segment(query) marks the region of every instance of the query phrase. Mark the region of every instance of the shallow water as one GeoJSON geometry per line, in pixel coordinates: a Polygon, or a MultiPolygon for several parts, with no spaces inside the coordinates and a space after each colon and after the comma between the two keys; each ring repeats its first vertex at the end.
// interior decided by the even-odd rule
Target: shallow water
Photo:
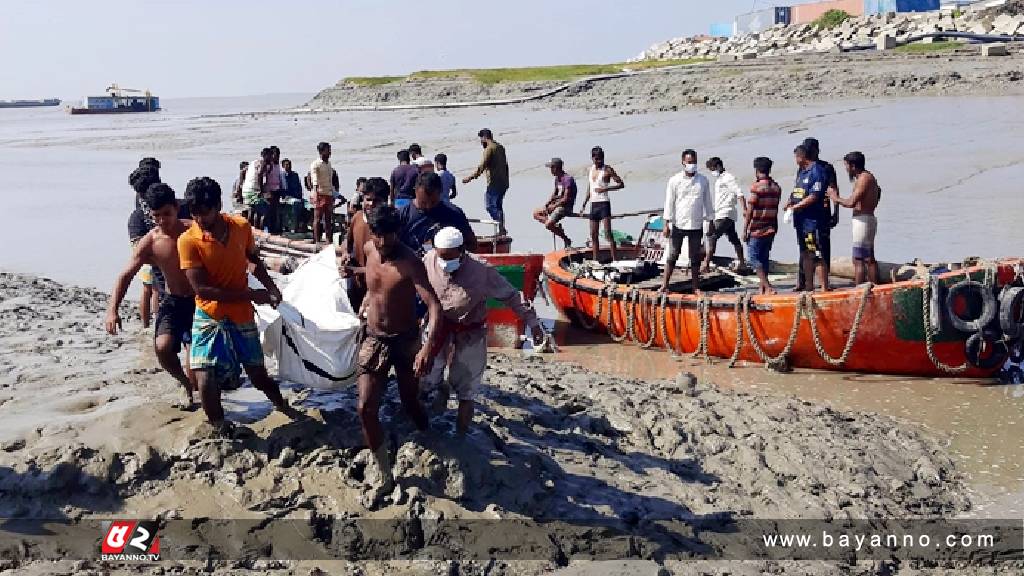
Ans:
{"type": "MultiPolygon", "coordinates": [[[[255,160],[260,148],[276,143],[303,174],[320,139],[334,143],[334,160],[347,195],[356,176],[389,175],[396,150],[416,141],[430,154],[447,152],[450,168],[461,177],[473,169],[481,152],[474,134],[486,125],[506,147],[512,167],[512,186],[505,204],[517,251],[549,250],[551,239],[529,216],[550,192],[550,177],[542,163],[559,155],[584,188],[590,147],[601,144],[627,184],[626,190],[612,194],[616,212],[661,207],[665,180],[677,170],[680,150],[693,146],[702,156],[719,155],[742,182],[750,183],[750,159],[763,154],[776,159],[775,176],[786,189],[795,173],[790,150],[806,136],[822,140],[825,158],[841,166],[842,154],[861,149],[884,189],[879,215],[878,256],[885,261],[958,260],[970,255],[993,257],[1024,254],[1024,237],[1019,232],[1024,210],[1016,184],[1024,180],[1024,98],[908,98],[903,100],[820,104],[781,109],[702,111],[626,116],[614,112],[552,111],[524,107],[444,111],[302,115],[233,114],[240,111],[259,112],[303,104],[307,95],[231,99],[167,100],[160,114],[72,117],[57,109],[0,110],[0,189],[8,217],[0,230],[0,269],[42,274],[60,281],[108,289],[128,254],[125,224],[134,199],[126,179],[141,156],[155,156],[163,162],[162,177],[182,195],[187,179],[204,174],[216,178],[228,194],[240,160],[255,160]]],[[[796,395],[854,409],[885,413],[944,433],[983,496],[983,513],[1024,514],[1024,386],[988,386],[972,382],[813,373],[777,376],[753,366],[734,370],[687,361],[681,366],[667,353],[616,345],[576,332],[567,332],[560,357],[598,369],[644,378],[672,376],[684,368],[723,385],[796,395]]],[[[457,202],[472,217],[484,217],[482,180],[461,188],[457,202]]],[[[850,253],[848,211],[833,235],[835,255],[850,253]]],[[[772,257],[794,259],[794,243],[780,240],[772,257]]],[[[584,221],[573,221],[566,228],[579,244],[586,234],[584,221]]],[[[636,235],[642,223],[636,219],[618,221],[615,227],[636,235]]]]}

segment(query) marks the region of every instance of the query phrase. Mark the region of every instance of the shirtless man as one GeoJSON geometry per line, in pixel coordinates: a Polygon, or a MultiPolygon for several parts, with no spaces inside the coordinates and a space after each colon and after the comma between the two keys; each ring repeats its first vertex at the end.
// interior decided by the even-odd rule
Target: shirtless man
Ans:
{"type": "MultiPolygon", "coordinates": [[[[399,240],[401,223],[397,209],[386,205],[374,208],[367,215],[371,238],[365,245],[366,261],[365,272],[367,291],[360,313],[365,320],[358,356],[359,373],[358,382],[359,393],[358,410],[366,443],[373,453],[380,475],[380,483],[374,488],[378,495],[389,494],[393,488],[392,457],[385,442],[379,418],[380,401],[386,389],[389,370],[395,368],[402,406],[420,431],[428,428],[428,417],[419,399],[419,379],[427,374],[431,367],[430,352],[437,344],[441,311],[439,301],[428,280],[424,265],[414,252],[399,240]],[[428,323],[422,348],[416,311],[417,294],[428,308],[428,323]]],[[[369,496],[372,503],[378,496],[369,496]]]]}
{"type": "Polygon", "coordinates": [[[881,190],[874,175],[865,169],[865,155],[857,151],[847,154],[843,159],[853,187],[850,198],[844,199],[832,187],[828,191],[830,198],[839,205],[853,210],[851,226],[853,235],[853,256],[855,271],[855,280],[858,285],[870,280],[874,284],[879,284],[879,274],[874,251],[874,243],[877,230],[877,220],[874,212],[880,200],[881,190]]]}
{"type": "Polygon", "coordinates": [[[388,204],[390,188],[387,182],[383,178],[375,177],[365,181],[362,187],[361,198],[362,204],[352,217],[352,224],[348,228],[344,245],[347,252],[342,256],[342,267],[341,271],[343,276],[352,278],[352,285],[348,291],[351,307],[356,311],[360,310],[366,291],[365,270],[366,260],[365,245],[371,239],[367,216],[375,207],[388,204]]]}
{"type": "Polygon", "coordinates": [[[593,261],[599,261],[599,227],[603,225],[606,237],[610,243],[611,261],[618,260],[616,245],[611,226],[611,213],[609,192],[623,189],[625,185],[623,180],[611,166],[605,164],[605,153],[599,145],[592,149],[591,155],[593,164],[589,169],[588,176],[588,193],[581,208],[581,213],[585,211],[588,201],[592,206],[589,214],[592,251],[593,261]]]}
{"type": "Polygon", "coordinates": [[[182,405],[183,409],[192,410],[195,406],[194,394],[195,384],[193,372],[184,370],[178,356],[183,344],[187,355],[189,350],[191,325],[195,304],[193,290],[179,264],[177,238],[189,228],[191,221],[178,220],[178,204],[171,186],[155,182],[144,192],[143,200],[150,210],[156,226],[138,241],[128,264],[119,276],[112,291],[105,322],[105,328],[109,334],[116,335],[122,324],[118,309],[133,278],[144,265],[156,266],[163,274],[165,286],[156,314],[154,348],[161,367],[181,384],[185,392],[185,401],[182,405]]]}

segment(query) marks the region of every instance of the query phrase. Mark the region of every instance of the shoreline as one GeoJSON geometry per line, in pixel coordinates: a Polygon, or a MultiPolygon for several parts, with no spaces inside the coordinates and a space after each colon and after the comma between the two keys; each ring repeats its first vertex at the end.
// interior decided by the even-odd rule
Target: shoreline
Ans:
{"type": "MultiPolygon", "coordinates": [[[[0,273],[0,344],[5,350],[4,406],[17,417],[0,424],[0,476],[6,489],[0,512],[5,517],[82,519],[128,515],[140,518],[302,518],[311,513],[347,518],[534,518],[702,517],[724,513],[737,518],[960,517],[972,509],[969,486],[941,437],[896,419],[778,395],[731,390],[682,373],[674,379],[647,381],[592,372],[580,366],[538,358],[491,353],[473,433],[460,444],[451,435],[453,413],[434,418],[429,436],[414,436],[392,389],[383,403],[382,416],[398,447],[395,472],[401,487],[382,509],[367,510],[358,497],[370,487],[362,474],[370,457],[360,437],[353,390],[331,393],[286,386],[284,395],[308,415],[294,422],[274,411],[260,394],[247,387],[224,395],[229,418],[246,424],[231,443],[213,443],[201,412],[184,413],[169,406],[179,393],[171,379],[154,367],[147,334],[130,321],[124,334],[111,338],[101,331],[104,293],[19,274],[0,273]]],[[[558,562],[540,562],[504,573],[535,574],[559,567],[558,562]]],[[[368,574],[402,573],[383,568],[368,574]]]]}

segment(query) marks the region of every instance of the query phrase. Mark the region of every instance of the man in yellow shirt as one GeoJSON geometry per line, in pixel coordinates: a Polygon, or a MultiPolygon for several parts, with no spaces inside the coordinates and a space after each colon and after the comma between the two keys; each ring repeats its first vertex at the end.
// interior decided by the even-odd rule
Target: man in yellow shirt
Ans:
{"type": "Polygon", "coordinates": [[[195,375],[202,406],[211,424],[220,431],[227,431],[220,395],[220,384],[238,375],[239,364],[243,366],[253,386],[263,392],[282,412],[290,409],[281,394],[279,387],[267,374],[252,303],[277,305],[281,300],[281,294],[258,255],[250,225],[243,218],[221,214],[221,190],[217,182],[207,177],[190,180],[185,191],[185,200],[195,224],[177,239],[180,264],[196,296],[196,309],[192,327],[190,365],[195,375]],[[248,266],[251,262],[255,267],[254,275],[266,289],[257,291],[248,287],[248,266]]]}

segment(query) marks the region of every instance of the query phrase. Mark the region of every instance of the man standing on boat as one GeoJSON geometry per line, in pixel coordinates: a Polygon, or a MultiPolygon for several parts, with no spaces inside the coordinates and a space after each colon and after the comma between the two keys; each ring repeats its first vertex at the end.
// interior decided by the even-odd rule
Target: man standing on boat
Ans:
{"type": "Polygon", "coordinates": [[[588,193],[581,208],[581,212],[585,211],[589,201],[591,207],[589,215],[592,255],[594,262],[599,261],[599,230],[602,226],[610,243],[611,261],[618,260],[615,240],[611,226],[611,208],[609,192],[623,189],[625,185],[622,179],[613,168],[605,163],[605,154],[601,146],[595,146],[591,152],[592,164],[588,172],[588,193]]]}
{"type": "Polygon", "coordinates": [[[561,222],[566,216],[572,212],[577,194],[577,186],[573,177],[564,171],[564,164],[561,158],[551,158],[553,159],[544,165],[549,168],[554,178],[554,189],[545,206],[534,211],[533,217],[547,229],[563,241],[566,249],[571,248],[571,241],[565,232],[561,222]]]}
{"type": "Polygon", "coordinates": [[[331,151],[331,145],[326,142],[320,142],[317,147],[319,158],[310,165],[310,184],[314,208],[313,217],[313,232],[314,242],[319,246],[321,234],[325,234],[328,245],[333,243],[333,215],[334,197],[336,190],[335,183],[335,172],[330,163],[331,151]]]}
{"type": "Polygon", "coordinates": [[[467,432],[473,417],[475,395],[481,384],[487,361],[487,300],[494,299],[504,302],[530,327],[535,345],[541,345],[545,336],[545,331],[530,303],[494,268],[464,251],[462,233],[450,226],[438,231],[434,238],[434,248],[422,258],[429,281],[440,302],[443,312],[436,348],[432,350],[433,364],[431,371],[423,380],[423,389],[436,388],[435,411],[442,412],[446,409],[451,387],[455,389],[458,399],[457,433],[463,434],[467,432]],[[448,370],[447,385],[444,376],[446,366],[448,370]]]}
{"type": "Polygon", "coordinates": [[[462,180],[462,184],[467,184],[487,171],[487,186],[485,194],[486,208],[491,218],[499,223],[499,235],[507,234],[503,208],[503,200],[509,188],[509,171],[505,149],[502,145],[494,140],[492,130],[484,128],[477,133],[481,144],[484,149],[482,160],[474,173],[462,180]]]}
{"type": "Polygon", "coordinates": [[[769,158],[759,157],[754,160],[755,182],[751,187],[749,202],[745,203],[746,221],[743,238],[748,244],[749,261],[757,273],[760,280],[760,294],[773,294],[777,293],[769,281],[770,253],[778,228],[778,209],[781,198],[781,188],[770,176],[773,163],[769,158]]]}
{"type": "Polygon", "coordinates": [[[196,309],[192,325],[190,365],[195,375],[202,406],[210,424],[223,433],[227,426],[221,401],[221,384],[237,376],[239,364],[243,366],[253,386],[264,393],[279,411],[288,412],[292,411],[281,394],[278,384],[270,378],[266,370],[259,332],[254,321],[253,304],[268,304],[276,306],[281,300],[281,294],[258,255],[251,227],[243,218],[221,214],[221,190],[217,182],[207,177],[192,179],[187,185],[185,199],[194,221],[193,226],[179,237],[177,242],[180,264],[195,294],[196,309]],[[247,270],[250,263],[255,265],[254,275],[266,289],[256,290],[249,288],[247,270]]]}
{"type": "Polygon", "coordinates": [[[359,392],[358,411],[366,443],[373,454],[380,475],[373,494],[368,494],[369,504],[374,504],[380,496],[389,494],[394,487],[392,454],[387,444],[379,419],[380,402],[387,388],[389,371],[394,368],[403,409],[420,431],[426,431],[430,422],[419,398],[419,379],[427,374],[430,368],[430,351],[436,347],[441,311],[440,304],[427,278],[423,264],[418,256],[398,239],[402,225],[395,207],[384,205],[372,209],[367,216],[372,241],[365,243],[367,293],[359,313],[364,321],[357,358],[359,370],[358,383],[359,392]],[[420,324],[416,314],[417,298],[426,305],[428,320],[421,347],[420,324]]]}
{"type": "Polygon", "coordinates": [[[431,249],[434,237],[437,231],[445,227],[454,227],[463,234],[467,249],[474,252],[477,248],[477,239],[464,213],[459,207],[443,203],[440,198],[442,187],[441,178],[433,172],[420,175],[415,186],[415,199],[409,204],[400,209],[399,213],[402,226],[401,239],[407,246],[418,254],[423,255],[431,249]]]}
{"type": "Polygon", "coordinates": [[[189,352],[190,335],[195,305],[194,292],[179,264],[177,240],[189,227],[191,222],[178,219],[179,206],[173,190],[167,184],[153,183],[142,197],[149,210],[156,226],[142,237],[135,246],[130,262],[120,275],[112,291],[105,321],[105,328],[109,334],[116,335],[122,325],[118,311],[133,277],[144,266],[156,267],[161,271],[165,282],[156,315],[154,335],[154,349],[161,367],[181,384],[185,392],[185,402],[181,405],[183,409],[192,409],[194,405],[194,377],[183,369],[178,355],[184,345],[186,356],[189,352]]]}
{"type": "Polygon", "coordinates": [[[709,271],[717,246],[717,240],[724,235],[735,248],[737,257],[734,268],[738,270],[745,266],[744,259],[743,247],[735,228],[738,218],[737,203],[745,204],[742,191],[735,177],[725,170],[724,164],[720,158],[713,157],[707,161],[706,166],[716,176],[713,195],[714,221],[708,225],[707,248],[703,266],[703,271],[709,271]]]}
{"type": "Polygon", "coordinates": [[[822,258],[821,228],[828,225],[822,199],[828,186],[828,177],[820,165],[813,159],[810,150],[804,145],[800,145],[793,151],[798,168],[794,189],[786,206],[786,210],[791,212],[800,250],[800,279],[797,290],[813,291],[815,268],[822,258]]]}
{"type": "Polygon", "coordinates": [[[821,259],[817,267],[822,291],[830,291],[831,239],[831,229],[836,227],[838,223],[838,212],[839,206],[831,201],[831,194],[833,190],[838,195],[838,181],[835,167],[830,163],[820,159],[820,142],[815,138],[806,138],[803,143],[812,159],[823,172],[826,183],[826,191],[822,199],[822,219],[819,223],[819,239],[821,251],[821,259]]]}
{"type": "Polygon", "coordinates": [[[668,257],[665,264],[665,272],[661,288],[661,292],[668,292],[670,281],[682,248],[683,240],[687,242],[693,294],[700,294],[701,244],[705,220],[709,222],[715,217],[709,182],[706,177],[698,173],[697,154],[693,149],[686,149],[682,155],[682,170],[670,179],[667,186],[665,205],[663,214],[664,226],[664,236],[671,241],[668,257]]]}
{"type": "Polygon", "coordinates": [[[868,281],[878,285],[880,281],[874,247],[877,225],[875,211],[880,200],[881,190],[874,175],[865,169],[866,160],[864,154],[855,151],[845,155],[844,161],[848,175],[853,183],[853,191],[848,199],[841,198],[836,190],[829,189],[829,194],[836,205],[853,209],[853,214],[851,224],[853,236],[853,258],[855,269],[855,280],[858,285],[868,281]]]}

